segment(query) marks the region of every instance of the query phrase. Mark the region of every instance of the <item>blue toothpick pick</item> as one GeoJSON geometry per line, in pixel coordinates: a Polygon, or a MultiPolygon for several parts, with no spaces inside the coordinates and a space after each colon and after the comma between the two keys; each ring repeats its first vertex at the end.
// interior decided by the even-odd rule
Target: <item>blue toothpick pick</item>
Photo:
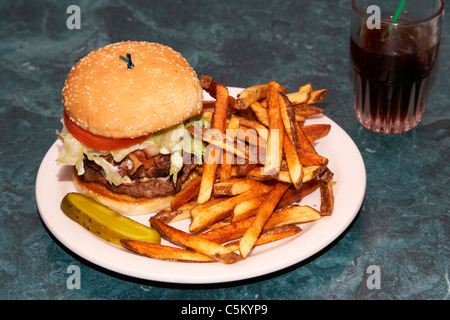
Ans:
{"type": "Polygon", "coordinates": [[[127,68],[131,69],[132,67],[133,69],[134,65],[132,62],[131,58],[131,54],[127,53],[127,58],[126,58],[121,55],[120,54],[120,59],[121,59],[126,62],[127,62],[127,68]]]}

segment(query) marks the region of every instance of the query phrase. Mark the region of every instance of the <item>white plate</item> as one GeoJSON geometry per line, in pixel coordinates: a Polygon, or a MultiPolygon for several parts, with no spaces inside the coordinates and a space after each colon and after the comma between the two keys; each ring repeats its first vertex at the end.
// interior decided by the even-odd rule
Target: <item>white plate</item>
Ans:
{"type": "MultiPolygon", "coordinates": [[[[331,124],[331,130],[327,136],[318,140],[315,146],[318,152],[329,159],[329,167],[334,173],[336,183],[334,187],[335,207],[332,215],[323,217],[317,221],[300,225],[304,231],[291,238],[255,248],[245,260],[229,265],[218,263],[188,263],[159,261],[132,253],[122,248],[108,243],[97,237],[64,215],[60,208],[60,202],[66,193],[74,191],[68,167],[59,167],[55,161],[62,145],[58,140],[54,143],[45,156],[38,171],[36,185],[36,200],[38,209],[45,224],[53,235],[65,246],[84,259],[107,269],[130,276],[150,280],[174,283],[219,283],[247,279],[271,273],[295,264],[322,250],[346,230],[357,214],[364,198],[366,186],[366,174],[363,160],[358,149],[350,137],[334,122],[324,115],[307,120],[307,124],[322,123],[331,124]]],[[[300,204],[308,204],[320,210],[320,196],[318,190],[301,201],[300,204]]],[[[150,215],[130,217],[148,226],[150,215]]],[[[235,96],[243,89],[237,88],[229,88],[230,94],[235,96]]],[[[184,225],[179,223],[178,228],[187,228],[187,220],[184,225]]]]}

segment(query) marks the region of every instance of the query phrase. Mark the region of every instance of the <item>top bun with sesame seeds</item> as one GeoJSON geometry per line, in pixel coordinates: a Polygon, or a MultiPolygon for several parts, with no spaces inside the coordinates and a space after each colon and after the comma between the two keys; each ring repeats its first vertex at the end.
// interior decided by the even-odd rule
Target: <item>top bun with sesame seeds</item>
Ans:
{"type": "Polygon", "coordinates": [[[198,77],[185,58],[179,53],[167,46],[157,43],[128,41],[108,45],[90,53],[79,61],[71,70],[62,91],[64,110],[68,117],[81,128],[95,135],[117,139],[142,137],[180,123],[200,113],[202,106],[203,93],[198,77]],[[129,68],[127,54],[129,54],[134,67],[129,68]]]}
{"type": "Polygon", "coordinates": [[[72,166],[73,182],[76,190],[120,213],[130,215],[154,212],[168,207],[175,194],[194,177],[198,175],[196,162],[187,163],[186,159],[192,159],[193,155],[183,156],[183,163],[176,162],[172,163],[172,150],[156,145],[151,135],[177,125],[201,113],[203,97],[203,92],[198,77],[185,58],[171,48],[157,43],[127,41],[108,45],[90,53],[79,61],[71,70],[62,90],[63,120],[64,126],[62,132],[58,132],[58,138],[64,143],[57,160],[58,164],[72,166]]]}

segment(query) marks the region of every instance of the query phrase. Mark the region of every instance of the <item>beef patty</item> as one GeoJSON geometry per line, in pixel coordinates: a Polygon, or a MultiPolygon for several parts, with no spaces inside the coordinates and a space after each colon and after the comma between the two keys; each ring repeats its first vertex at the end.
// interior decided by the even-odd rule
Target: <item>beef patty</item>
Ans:
{"type": "Polygon", "coordinates": [[[115,162],[111,156],[106,156],[105,159],[118,168],[124,182],[117,186],[110,183],[106,180],[104,172],[102,168],[94,162],[85,158],[84,162],[85,168],[85,172],[82,177],[87,182],[95,182],[104,185],[113,192],[127,195],[139,198],[143,197],[148,198],[171,195],[179,191],[188,178],[191,172],[195,169],[196,165],[193,161],[191,164],[185,164],[178,174],[176,183],[175,185],[170,174],[170,154],[160,154],[149,157],[142,152],[138,150],[128,156],[120,162],[115,162]]]}

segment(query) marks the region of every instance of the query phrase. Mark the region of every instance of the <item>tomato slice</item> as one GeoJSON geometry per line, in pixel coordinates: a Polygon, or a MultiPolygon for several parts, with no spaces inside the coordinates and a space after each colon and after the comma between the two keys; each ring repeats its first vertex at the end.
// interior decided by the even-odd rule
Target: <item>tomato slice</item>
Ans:
{"type": "Polygon", "coordinates": [[[80,127],[69,118],[65,112],[63,112],[63,118],[66,126],[68,130],[74,137],[76,139],[83,144],[88,147],[102,151],[110,151],[125,148],[141,142],[145,140],[149,136],[145,136],[136,138],[122,138],[116,139],[93,134],[86,130],[80,127]]]}

